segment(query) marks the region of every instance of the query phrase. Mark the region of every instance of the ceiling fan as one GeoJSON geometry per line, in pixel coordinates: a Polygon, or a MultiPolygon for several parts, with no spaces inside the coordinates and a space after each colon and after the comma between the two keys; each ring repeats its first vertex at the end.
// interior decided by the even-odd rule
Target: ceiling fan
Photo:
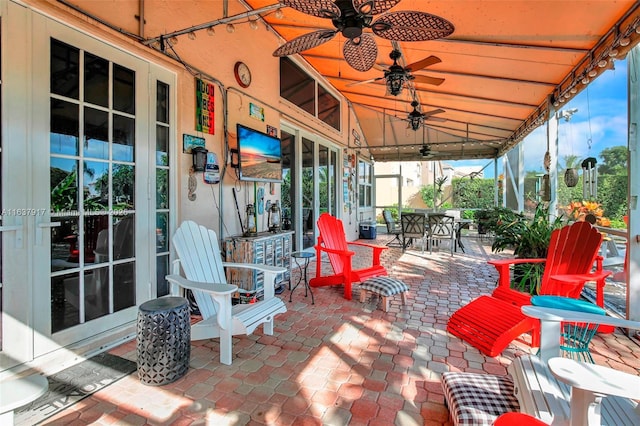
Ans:
{"type": "Polygon", "coordinates": [[[419,151],[422,157],[425,158],[431,158],[435,156],[434,152],[431,150],[431,146],[426,144],[424,144],[419,151]]]}
{"type": "Polygon", "coordinates": [[[375,35],[391,40],[400,41],[420,41],[437,39],[450,35],[454,30],[454,26],[448,21],[440,17],[420,11],[402,11],[385,13],[373,22],[373,16],[385,12],[402,0],[279,0],[282,4],[309,15],[321,18],[331,19],[334,29],[324,29],[305,34],[288,41],[273,52],[274,56],[280,57],[295,54],[318,46],[332,39],[339,32],[347,39],[343,46],[343,56],[349,65],[359,71],[366,71],[372,68],[377,57],[377,46],[371,34],[362,31],[369,27],[375,35]]]}
{"type": "Polygon", "coordinates": [[[419,103],[415,100],[411,102],[411,106],[415,109],[408,114],[407,120],[411,129],[417,131],[424,123],[427,120],[444,122],[447,119],[439,117],[433,117],[433,115],[445,112],[444,110],[438,109],[430,111],[423,113],[418,110],[419,103]]]}
{"type": "Polygon", "coordinates": [[[384,79],[386,84],[387,90],[391,95],[396,96],[401,93],[407,81],[411,81],[435,85],[439,85],[443,83],[445,79],[419,75],[414,75],[410,72],[417,71],[427,67],[441,62],[439,58],[433,55],[404,67],[398,64],[397,60],[401,57],[401,52],[395,48],[388,56],[393,60],[393,64],[387,69],[382,68],[384,75],[380,77],[350,84],[348,86],[370,83],[384,79]]]}

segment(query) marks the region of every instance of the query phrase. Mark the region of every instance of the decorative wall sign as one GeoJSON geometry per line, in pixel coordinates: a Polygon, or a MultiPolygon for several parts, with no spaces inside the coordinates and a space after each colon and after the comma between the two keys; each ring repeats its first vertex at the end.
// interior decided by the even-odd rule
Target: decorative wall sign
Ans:
{"type": "Polygon", "coordinates": [[[183,153],[192,153],[192,148],[196,147],[200,147],[205,148],[205,139],[203,138],[186,134],[183,134],[183,153]]]}
{"type": "Polygon", "coordinates": [[[267,132],[267,134],[273,137],[277,137],[277,128],[273,126],[268,125],[266,126],[267,132]]]}
{"type": "Polygon", "coordinates": [[[210,134],[215,134],[215,85],[196,78],[196,131],[198,131],[210,134]]]}
{"type": "Polygon", "coordinates": [[[259,106],[252,103],[250,103],[249,106],[249,112],[250,116],[259,120],[263,121],[265,120],[264,113],[264,108],[259,106]]]}

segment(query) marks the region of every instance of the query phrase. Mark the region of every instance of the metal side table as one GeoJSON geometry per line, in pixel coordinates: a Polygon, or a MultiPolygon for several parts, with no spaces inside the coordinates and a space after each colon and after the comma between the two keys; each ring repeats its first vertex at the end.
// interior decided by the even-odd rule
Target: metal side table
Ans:
{"type": "Polygon", "coordinates": [[[293,252],[291,255],[301,272],[298,281],[292,289],[290,293],[290,298],[289,302],[291,302],[293,293],[303,280],[304,278],[305,294],[305,298],[311,292],[312,304],[315,304],[314,297],[313,293],[309,285],[307,275],[307,271],[310,260],[315,257],[315,253],[299,251],[301,252],[293,252]]]}

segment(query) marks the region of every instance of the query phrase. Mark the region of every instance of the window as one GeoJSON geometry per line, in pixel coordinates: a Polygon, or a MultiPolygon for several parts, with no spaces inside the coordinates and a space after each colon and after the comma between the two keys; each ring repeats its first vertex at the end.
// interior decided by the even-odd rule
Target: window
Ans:
{"type": "Polygon", "coordinates": [[[358,165],[358,193],[359,207],[371,207],[373,203],[372,200],[372,177],[373,179],[372,165],[364,161],[359,160],[358,165]]]}
{"type": "Polygon", "coordinates": [[[280,95],[303,110],[324,122],[337,130],[341,130],[341,104],[338,98],[334,96],[326,89],[320,85],[303,70],[294,64],[290,59],[284,57],[280,59],[280,95]]]}

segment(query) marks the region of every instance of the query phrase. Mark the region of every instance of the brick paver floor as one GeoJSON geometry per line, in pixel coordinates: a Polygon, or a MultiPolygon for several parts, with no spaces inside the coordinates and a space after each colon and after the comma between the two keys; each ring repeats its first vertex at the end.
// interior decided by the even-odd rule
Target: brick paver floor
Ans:
{"type": "MultiPolygon", "coordinates": [[[[344,300],[342,287],[314,288],[315,304],[298,288],[290,304],[288,289],[279,296],[286,301],[288,312],[277,316],[274,336],[263,335],[260,328],[254,335],[234,338],[232,366],[219,364],[218,342],[214,340],[193,342],[190,368],[186,376],[169,385],[154,387],[142,385],[134,373],[94,394],[47,420],[46,424],[148,425],[181,424],[236,425],[451,425],[440,382],[441,372],[464,371],[503,374],[515,355],[530,350],[525,340],[515,342],[497,358],[489,358],[445,330],[447,320],[451,313],[477,296],[492,291],[498,273],[485,261],[498,256],[490,252],[489,242],[465,237],[466,253],[457,253],[452,257],[447,249],[431,254],[415,249],[390,248],[383,254],[383,262],[391,276],[406,282],[411,290],[405,306],[397,296],[391,303],[389,312],[382,312],[378,300],[370,299],[363,304],[358,301],[358,287],[354,285],[354,299],[344,300]]],[[[597,363],[638,374],[640,352],[636,343],[619,333],[595,337],[593,353],[597,363]]],[[[135,361],[135,340],[115,348],[110,352],[135,361]]],[[[367,254],[358,250],[356,261],[367,262],[367,254]]],[[[391,237],[383,234],[374,242],[382,244],[391,237]]],[[[316,274],[313,261],[308,268],[309,276],[316,274]]],[[[296,283],[298,271],[294,271],[293,279],[296,283]]]]}

